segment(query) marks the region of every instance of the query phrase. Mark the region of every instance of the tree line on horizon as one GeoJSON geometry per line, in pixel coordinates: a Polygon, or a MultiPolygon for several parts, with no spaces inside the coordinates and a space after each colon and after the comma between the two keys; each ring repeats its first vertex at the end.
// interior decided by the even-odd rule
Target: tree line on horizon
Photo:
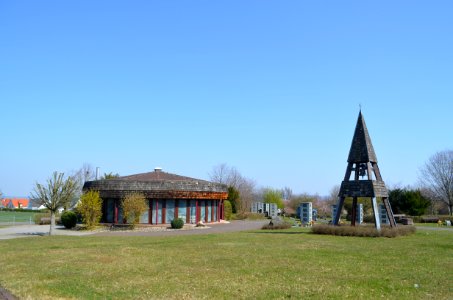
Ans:
{"type": "MultiPolygon", "coordinates": [[[[414,187],[409,186],[405,187],[396,186],[389,189],[389,197],[394,213],[415,216],[420,216],[427,213],[432,215],[441,214],[453,215],[453,150],[448,150],[434,153],[421,168],[418,184],[414,187]]],[[[224,163],[214,167],[209,174],[211,181],[227,185],[229,189],[229,195],[228,199],[231,203],[233,213],[242,214],[250,212],[252,202],[276,203],[278,207],[293,215],[301,202],[312,202],[314,207],[318,208],[318,215],[325,216],[330,216],[331,206],[337,202],[340,187],[337,185],[332,188],[328,196],[312,195],[305,193],[295,195],[289,187],[277,189],[267,187],[258,189],[254,180],[245,177],[235,168],[224,163]]],[[[359,198],[358,203],[364,204],[365,211],[371,210],[368,199],[359,198]]],[[[352,208],[352,199],[346,198],[345,207],[348,215],[352,208]]]]}
{"type": "MultiPolygon", "coordinates": [[[[446,212],[453,216],[453,150],[445,150],[437,153],[430,157],[421,169],[418,187],[413,188],[409,187],[403,188],[398,187],[391,189],[389,198],[395,213],[405,213],[411,215],[424,215],[428,209],[431,214],[446,212]]],[[[338,196],[339,186],[334,186],[329,196],[323,197],[316,195],[302,194],[294,195],[289,187],[278,189],[267,187],[258,189],[255,181],[242,175],[236,168],[224,163],[213,167],[209,175],[211,181],[228,185],[228,201],[231,205],[233,214],[245,215],[250,212],[253,202],[277,203],[277,208],[288,211],[295,210],[301,202],[313,202],[314,206],[319,209],[318,214],[330,216],[330,205],[335,204],[338,196]]],[[[67,210],[73,209],[79,201],[83,193],[82,189],[85,182],[94,179],[93,167],[85,163],[81,168],[67,177],[62,173],[54,172],[52,177],[47,180],[47,185],[36,183],[30,198],[44,206],[51,211],[51,224],[55,225],[54,214],[60,208],[67,210]]],[[[105,173],[100,179],[112,179],[120,175],[112,173],[105,173]]],[[[345,208],[349,204],[346,200],[345,208]]]]}

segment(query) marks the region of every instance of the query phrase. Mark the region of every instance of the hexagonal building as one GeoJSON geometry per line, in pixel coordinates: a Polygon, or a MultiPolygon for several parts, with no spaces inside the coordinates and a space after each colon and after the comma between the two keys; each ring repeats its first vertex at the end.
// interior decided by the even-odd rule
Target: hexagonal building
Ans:
{"type": "Polygon", "coordinates": [[[88,181],[84,185],[83,190],[98,190],[103,201],[101,222],[106,223],[119,224],[124,223],[121,202],[124,197],[132,192],[138,192],[143,194],[146,198],[148,209],[140,218],[140,224],[168,224],[175,218],[181,218],[187,223],[195,224],[201,221],[207,223],[218,222],[224,218],[224,202],[227,198],[228,194],[227,186],[220,184],[164,172],[159,168],[155,168],[153,172],[138,174],[103,180],[88,181]]]}

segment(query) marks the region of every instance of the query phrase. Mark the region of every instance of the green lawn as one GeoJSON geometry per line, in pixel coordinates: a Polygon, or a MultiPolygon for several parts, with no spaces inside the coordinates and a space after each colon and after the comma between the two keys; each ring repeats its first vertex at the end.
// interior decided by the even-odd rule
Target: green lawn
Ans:
{"type": "Polygon", "coordinates": [[[27,211],[23,212],[9,211],[0,211],[0,223],[5,222],[10,222],[8,223],[17,222],[29,222],[34,223],[34,221],[33,217],[36,213],[35,212],[27,211]]]}
{"type": "Polygon", "coordinates": [[[282,298],[305,299],[379,299],[451,299],[453,292],[453,231],[420,231],[414,235],[396,238],[373,238],[339,237],[309,234],[307,229],[293,229],[279,232],[261,231],[205,235],[165,237],[37,237],[0,241],[0,264],[2,271],[0,285],[11,291],[20,298],[135,299],[155,298],[168,299],[269,299],[282,298]]]}

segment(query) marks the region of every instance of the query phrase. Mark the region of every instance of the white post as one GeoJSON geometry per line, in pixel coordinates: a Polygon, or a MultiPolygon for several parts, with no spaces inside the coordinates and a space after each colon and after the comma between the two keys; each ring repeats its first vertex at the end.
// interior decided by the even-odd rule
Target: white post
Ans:
{"type": "Polygon", "coordinates": [[[372,200],[372,205],[374,216],[375,222],[375,226],[378,231],[380,231],[381,228],[380,223],[379,213],[377,205],[376,197],[373,197],[372,200]]]}

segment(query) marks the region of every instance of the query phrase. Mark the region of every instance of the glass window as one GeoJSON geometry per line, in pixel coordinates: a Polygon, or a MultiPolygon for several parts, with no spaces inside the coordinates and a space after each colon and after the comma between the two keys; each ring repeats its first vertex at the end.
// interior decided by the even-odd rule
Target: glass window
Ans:
{"type": "Polygon", "coordinates": [[[185,224],[186,222],[186,200],[179,200],[178,203],[178,218],[184,219],[183,220],[185,224]]]}
{"type": "Polygon", "coordinates": [[[121,224],[123,223],[123,209],[121,204],[123,203],[118,203],[118,223],[121,224]]]}
{"type": "Polygon", "coordinates": [[[153,212],[152,213],[152,217],[151,224],[162,224],[162,200],[151,200],[152,202],[152,208],[153,212]],[[157,211],[156,208],[156,204],[157,206],[157,211]],[[157,217],[157,221],[156,219],[157,217]]]}
{"type": "Polygon", "coordinates": [[[140,223],[144,223],[145,224],[149,223],[149,201],[151,201],[146,199],[145,201],[146,205],[148,208],[140,217],[140,223]]]}
{"type": "Polygon", "coordinates": [[[218,206],[218,201],[214,201],[214,208],[213,206],[214,210],[214,219],[213,221],[215,222],[219,220],[217,220],[218,206]]]}
{"type": "Polygon", "coordinates": [[[107,199],[106,208],[106,222],[109,223],[113,223],[114,221],[114,200],[112,199],[107,199]]]}
{"type": "Polygon", "coordinates": [[[208,219],[207,217],[208,222],[212,222],[212,201],[207,201],[208,209],[207,213],[208,219]]]}
{"type": "Polygon", "coordinates": [[[206,217],[205,202],[206,201],[202,200],[200,202],[199,200],[200,216],[200,221],[204,222],[206,221],[206,217]]]}
{"type": "Polygon", "coordinates": [[[156,223],[156,215],[155,204],[155,200],[149,200],[150,202],[150,208],[151,218],[151,222],[149,223],[154,224],[156,223]]]}
{"type": "Polygon", "coordinates": [[[158,208],[157,211],[157,224],[161,224],[162,222],[162,207],[163,201],[161,200],[156,200],[156,204],[158,208]]]}
{"type": "Polygon", "coordinates": [[[191,224],[195,224],[196,222],[196,200],[190,200],[190,222],[191,224]]]}
{"type": "Polygon", "coordinates": [[[173,199],[167,199],[166,202],[166,217],[165,219],[166,223],[171,223],[175,216],[175,200],[173,199]]]}

